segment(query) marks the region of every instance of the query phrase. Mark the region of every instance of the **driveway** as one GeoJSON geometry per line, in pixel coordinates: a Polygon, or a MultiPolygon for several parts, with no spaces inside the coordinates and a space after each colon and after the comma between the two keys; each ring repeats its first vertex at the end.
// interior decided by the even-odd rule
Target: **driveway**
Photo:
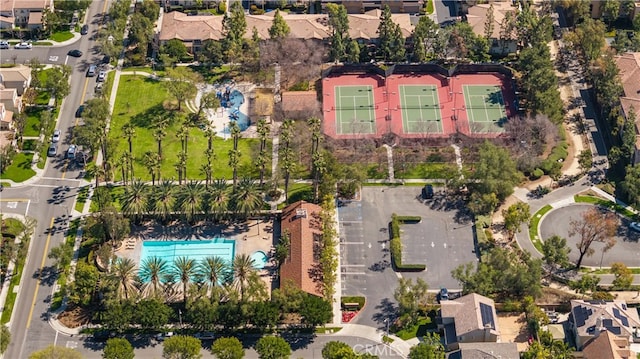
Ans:
{"type": "MultiPolygon", "coordinates": [[[[640,234],[633,232],[628,229],[629,220],[621,217],[620,226],[615,237],[617,244],[603,255],[602,248],[605,246],[601,243],[594,243],[591,247],[595,251],[594,256],[583,258],[583,265],[588,266],[603,266],[607,267],[616,262],[621,262],[630,267],[640,267],[640,234]]],[[[594,206],[587,204],[572,204],[572,205],[561,207],[550,212],[544,217],[540,225],[540,230],[541,238],[545,239],[554,235],[558,235],[567,239],[567,245],[571,250],[569,257],[570,261],[576,262],[579,254],[576,246],[579,239],[578,235],[569,238],[569,222],[573,219],[579,219],[584,211],[591,209],[594,206]]]]}
{"type": "Polygon", "coordinates": [[[395,311],[393,293],[400,277],[425,280],[434,292],[443,286],[454,290],[460,286],[457,281],[451,277],[451,271],[461,264],[477,261],[474,251],[472,224],[455,206],[449,206],[437,192],[434,200],[424,202],[419,198],[420,187],[410,186],[408,187],[363,187],[361,200],[348,202],[338,208],[339,218],[341,250],[341,275],[343,295],[363,295],[368,299],[365,308],[356,318],[355,323],[374,326],[383,329],[385,325],[384,320],[393,316],[395,311]],[[422,217],[421,223],[402,225],[403,263],[425,263],[428,270],[417,273],[395,273],[391,267],[388,226],[393,213],[400,215],[418,215],[422,217]]]}

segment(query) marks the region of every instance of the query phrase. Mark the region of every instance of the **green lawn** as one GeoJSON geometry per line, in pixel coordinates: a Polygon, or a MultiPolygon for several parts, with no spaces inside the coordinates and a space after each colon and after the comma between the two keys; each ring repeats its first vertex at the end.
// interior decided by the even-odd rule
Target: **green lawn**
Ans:
{"type": "Polygon", "coordinates": [[[35,171],[31,169],[31,165],[33,158],[33,154],[18,153],[15,157],[12,164],[6,168],[4,172],[0,175],[0,179],[6,179],[11,180],[15,182],[22,182],[30,178],[35,175],[35,171]]]}
{"type": "Polygon", "coordinates": [[[40,107],[29,107],[26,111],[27,116],[26,123],[24,129],[23,136],[28,137],[36,137],[40,135],[40,131],[41,123],[40,116],[42,112],[47,109],[40,107]]]}
{"type": "Polygon", "coordinates": [[[51,94],[48,91],[40,90],[36,98],[35,103],[36,105],[47,106],[51,98],[51,94]]]}
{"type": "MultiPolygon", "coordinates": [[[[116,150],[112,152],[116,157],[128,150],[128,145],[122,134],[122,126],[130,121],[136,125],[136,136],[133,146],[133,152],[136,159],[134,166],[135,177],[145,180],[152,180],[149,172],[145,166],[143,158],[146,151],[157,151],[157,143],[153,137],[153,129],[150,125],[153,118],[167,112],[162,105],[164,100],[170,98],[162,83],[139,76],[127,75],[121,77],[118,89],[109,135],[111,139],[117,140],[116,150]]],[[[187,179],[205,179],[200,172],[201,165],[205,163],[206,159],[204,155],[207,145],[207,141],[202,131],[198,128],[191,128],[189,132],[187,167],[187,179]]],[[[175,135],[180,126],[180,120],[175,120],[166,130],[167,134],[162,142],[163,162],[161,169],[162,178],[171,178],[178,179],[175,167],[181,147],[180,139],[175,135]]],[[[214,146],[216,157],[213,162],[215,179],[221,177],[229,179],[232,177],[232,170],[228,164],[228,153],[233,144],[231,140],[216,138],[214,142],[214,146]]],[[[255,149],[258,145],[258,140],[252,139],[241,139],[239,145],[242,155],[240,159],[239,176],[257,176],[257,169],[252,165],[255,149]]],[[[116,180],[120,180],[120,173],[116,170],[116,180]]]]}
{"type": "Polygon", "coordinates": [[[636,216],[633,212],[622,206],[614,202],[608,200],[593,196],[585,195],[575,195],[574,198],[575,202],[580,203],[588,203],[605,207],[631,219],[632,219],[636,216]]]}
{"type": "Polygon", "coordinates": [[[22,150],[25,151],[34,151],[36,148],[38,141],[39,140],[32,139],[28,139],[23,141],[22,150]]]}
{"type": "Polygon", "coordinates": [[[69,31],[59,31],[61,32],[56,32],[51,35],[50,39],[57,42],[62,42],[70,39],[73,38],[73,34],[69,31]]]}
{"type": "MultiPolygon", "coordinates": [[[[407,165],[406,169],[403,170],[400,164],[396,163],[395,166],[395,177],[399,179],[438,179],[445,178],[448,170],[454,164],[450,163],[425,162],[413,165],[407,165]]],[[[385,177],[386,179],[386,172],[385,177]]]]}
{"type": "MultiPolygon", "coordinates": [[[[124,191],[125,187],[123,186],[107,186],[107,187],[111,196],[113,206],[119,211],[121,210],[120,199],[124,195],[124,191]]],[[[93,213],[98,211],[98,207],[96,202],[92,201],[90,205],[90,212],[93,213]]]]}
{"type": "Polygon", "coordinates": [[[536,249],[541,253],[543,252],[542,247],[542,240],[538,236],[538,226],[541,219],[545,214],[553,209],[553,207],[549,205],[545,205],[533,215],[530,221],[529,228],[529,235],[530,239],[533,243],[536,249]]]}
{"type": "Polygon", "coordinates": [[[196,72],[201,74],[205,82],[213,84],[222,80],[227,79],[225,78],[231,75],[229,73],[231,69],[229,65],[224,65],[219,67],[211,68],[204,66],[191,66],[190,68],[196,72]]]}
{"type": "Polygon", "coordinates": [[[418,337],[422,337],[426,335],[429,329],[435,329],[436,324],[432,322],[430,317],[423,317],[418,320],[418,323],[410,327],[407,327],[394,334],[403,340],[407,340],[418,337]]]}
{"type": "MultiPolygon", "coordinates": [[[[11,318],[13,307],[14,307],[17,294],[14,290],[15,286],[19,285],[22,277],[26,256],[17,255],[13,275],[10,281],[4,308],[0,320],[0,324],[4,325],[4,324],[8,323],[11,318]]],[[[11,226],[11,233],[18,236],[24,227],[24,226],[20,221],[19,223],[11,222],[15,219],[8,219],[4,222],[10,226],[11,226]]],[[[22,244],[23,248],[28,248],[31,237],[29,236],[22,244]]]]}
{"type": "Polygon", "coordinates": [[[79,212],[82,212],[85,204],[88,199],[89,190],[89,186],[83,186],[78,192],[74,209],[79,212]]]}

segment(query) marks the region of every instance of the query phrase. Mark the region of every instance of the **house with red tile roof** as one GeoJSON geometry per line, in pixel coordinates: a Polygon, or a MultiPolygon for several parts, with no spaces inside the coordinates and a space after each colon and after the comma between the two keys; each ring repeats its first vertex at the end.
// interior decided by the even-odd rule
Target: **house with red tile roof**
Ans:
{"type": "Polygon", "coordinates": [[[289,236],[290,246],[287,257],[280,267],[280,282],[292,281],[297,287],[310,294],[322,297],[322,291],[321,272],[319,263],[322,241],[322,224],[320,215],[322,208],[317,205],[303,201],[299,201],[286,207],[283,211],[281,217],[281,233],[289,236]]]}

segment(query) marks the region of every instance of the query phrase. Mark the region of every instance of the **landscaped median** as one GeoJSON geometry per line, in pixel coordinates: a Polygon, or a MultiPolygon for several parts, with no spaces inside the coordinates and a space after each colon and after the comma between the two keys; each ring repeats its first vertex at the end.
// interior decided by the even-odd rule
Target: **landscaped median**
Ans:
{"type": "Polygon", "coordinates": [[[538,229],[540,221],[544,215],[554,208],[550,205],[546,205],[538,210],[532,217],[529,224],[529,236],[536,249],[541,253],[543,252],[542,245],[543,245],[542,241],[539,237],[538,229]]]}
{"type": "Polygon", "coordinates": [[[574,199],[576,203],[587,203],[605,207],[622,215],[629,218],[633,219],[636,215],[633,211],[629,210],[626,206],[619,204],[609,200],[594,196],[590,195],[575,195],[574,199]]]}
{"type": "Polygon", "coordinates": [[[390,249],[394,267],[396,271],[405,271],[410,272],[423,271],[427,268],[425,264],[404,264],[402,261],[402,245],[400,235],[400,224],[406,224],[417,223],[421,221],[421,216],[399,216],[394,213],[391,221],[389,225],[390,227],[391,238],[390,243],[390,249]]]}

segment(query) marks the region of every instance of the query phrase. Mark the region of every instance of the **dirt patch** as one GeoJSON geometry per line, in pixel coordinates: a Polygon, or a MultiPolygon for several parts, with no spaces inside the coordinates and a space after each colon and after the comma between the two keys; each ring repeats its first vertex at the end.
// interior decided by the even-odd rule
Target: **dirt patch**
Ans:
{"type": "Polygon", "coordinates": [[[536,300],[536,304],[541,305],[566,305],[573,299],[579,299],[579,297],[574,294],[563,291],[558,289],[547,287],[542,287],[542,296],[536,300]]]}
{"type": "Polygon", "coordinates": [[[498,323],[500,331],[500,336],[501,342],[508,343],[516,343],[519,352],[527,349],[529,334],[527,328],[526,321],[524,313],[517,314],[511,313],[498,313],[498,323]]]}
{"type": "Polygon", "coordinates": [[[58,316],[58,321],[68,328],[76,328],[89,323],[92,316],[92,311],[78,306],[72,306],[74,307],[69,307],[58,316]]]}

